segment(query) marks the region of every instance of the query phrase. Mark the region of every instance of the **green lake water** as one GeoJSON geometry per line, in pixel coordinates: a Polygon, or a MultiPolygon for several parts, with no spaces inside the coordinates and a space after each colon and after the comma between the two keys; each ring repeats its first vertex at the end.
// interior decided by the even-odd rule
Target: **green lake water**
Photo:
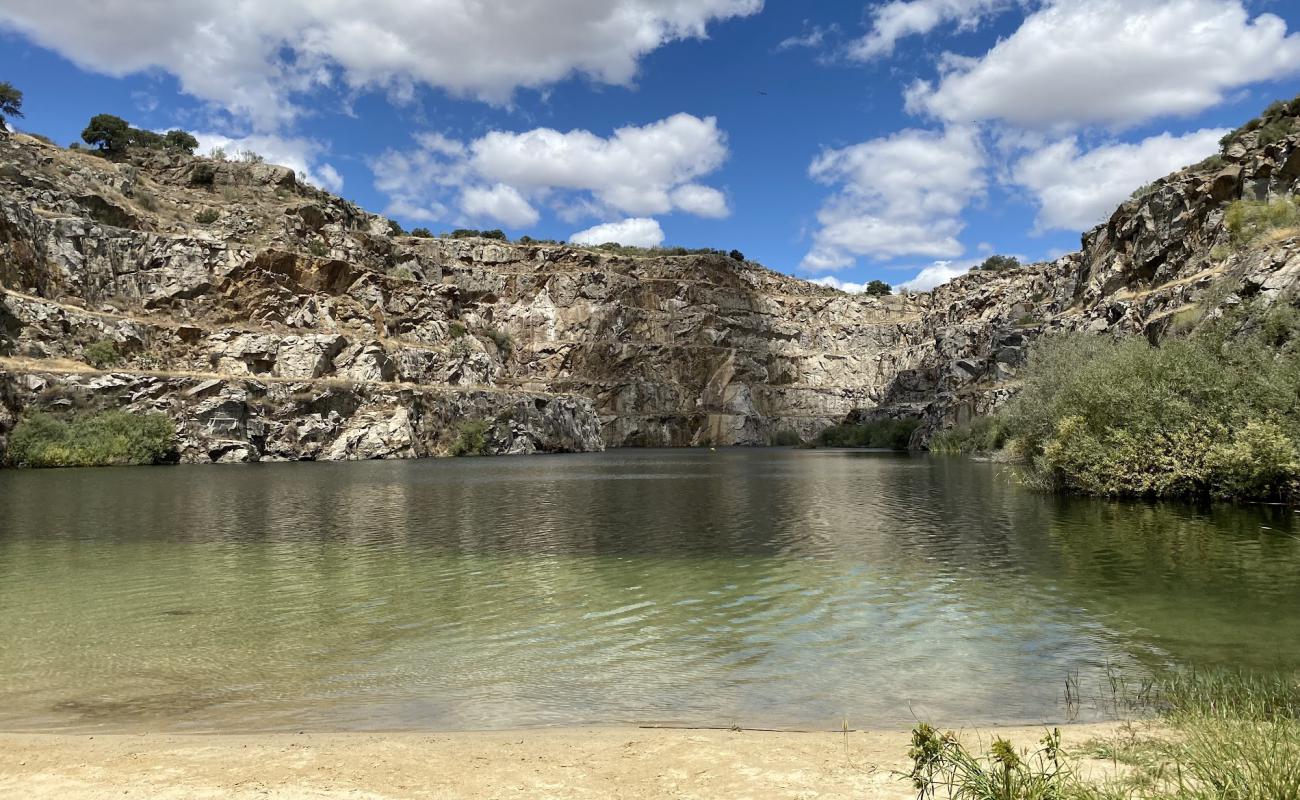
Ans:
{"type": "Polygon", "coordinates": [[[261,730],[480,729],[552,725],[667,724],[773,727],[905,726],[920,718],[947,725],[1057,721],[1106,715],[1104,700],[1067,708],[1063,689],[1070,674],[1088,691],[1109,667],[1134,674],[1158,666],[1300,667],[1300,535],[1289,509],[1127,504],[1047,497],[1024,490],[1001,467],[959,459],[862,452],[781,450],[675,451],[488,459],[0,473],[0,730],[261,730]]]}

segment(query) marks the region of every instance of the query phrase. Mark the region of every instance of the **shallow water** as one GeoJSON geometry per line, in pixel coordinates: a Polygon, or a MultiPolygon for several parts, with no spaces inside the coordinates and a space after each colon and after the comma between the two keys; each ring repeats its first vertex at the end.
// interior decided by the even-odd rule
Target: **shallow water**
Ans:
{"type": "Polygon", "coordinates": [[[1125,504],[1044,497],[1019,488],[1002,467],[957,459],[860,452],[677,450],[493,459],[0,473],[0,729],[127,730],[467,729],[557,725],[654,723],[778,727],[896,726],[927,718],[947,725],[1054,721],[1107,715],[1102,674],[1108,667],[1134,672],[1162,664],[1291,667],[1300,665],[1300,542],[1290,511],[1125,504]],[[1077,673],[1086,697],[1079,707],[1064,703],[1065,676],[1077,673]]]}

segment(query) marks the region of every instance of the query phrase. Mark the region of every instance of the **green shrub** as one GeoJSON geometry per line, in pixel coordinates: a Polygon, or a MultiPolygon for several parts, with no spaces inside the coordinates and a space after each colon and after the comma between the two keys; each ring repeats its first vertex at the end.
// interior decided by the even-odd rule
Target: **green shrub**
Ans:
{"type": "Polygon", "coordinates": [[[314,239],[309,242],[308,249],[311,254],[318,258],[326,258],[330,253],[330,249],[328,244],[324,241],[320,239],[314,239]]]}
{"type": "Polygon", "coordinates": [[[9,81],[2,81],[0,85],[0,127],[3,127],[7,120],[22,117],[23,92],[15,87],[9,81]]]}
{"type": "Polygon", "coordinates": [[[418,227],[413,229],[410,233],[411,236],[419,238],[433,238],[432,232],[426,227],[418,227]]]}
{"type": "Polygon", "coordinates": [[[997,271],[1020,268],[1021,264],[1017,258],[1013,257],[995,254],[990,256],[976,268],[985,271],[997,271]]]}
{"type": "Polygon", "coordinates": [[[1009,432],[1006,420],[999,416],[977,417],[966,425],[936,435],[931,441],[930,448],[932,452],[953,454],[991,452],[1002,450],[1009,441],[1009,432]]]}
{"type": "Polygon", "coordinates": [[[919,420],[911,419],[879,419],[860,424],[841,424],[822,430],[810,445],[814,447],[862,447],[901,450],[908,450],[912,435],[919,426],[919,420]]]}
{"type": "Polygon", "coordinates": [[[1029,482],[1043,488],[1103,496],[1132,497],[1283,499],[1294,497],[1299,470],[1295,443],[1300,442],[1300,354],[1295,347],[1295,311],[1280,308],[1266,314],[1248,309],[1189,337],[1166,340],[1157,348],[1140,338],[1117,340],[1080,334],[1044,338],[1031,349],[1021,391],[1003,413],[1019,453],[1033,462],[1029,482]]]}
{"type": "Polygon", "coordinates": [[[499,229],[488,230],[466,229],[456,229],[449,236],[454,239],[473,238],[484,238],[504,241],[508,241],[508,237],[499,229]]]}
{"type": "Polygon", "coordinates": [[[740,262],[745,262],[746,260],[744,253],[738,250],[734,249],[729,252],[728,256],[733,260],[740,262]]]}
{"type": "Polygon", "coordinates": [[[1249,245],[1271,231],[1275,230],[1293,228],[1300,226],[1300,208],[1292,197],[1285,197],[1268,201],[1238,200],[1230,205],[1225,216],[1225,223],[1234,244],[1240,247],[1249,245]]]}
{"type": "Polygon", "coordinates": [[[39,468],[138,465],[157,464],[175,460],[176,432],[172,422],[162,414],[134,414],[121,411],[110,411],[92,415],[74,417],[68,422],[47,414],[33,414],[21,420],[9,437],[7,460],[11,465],[39,468]]]}
{"type": "Polygon", "coordinates": [[[120,363],[122,358],[114,342],[107,340],[100,340],[86,346],[83,351],[83,360],[95,368],[100,369],[120,363]]]}
{"type": "Polygon", "coordinates": [[[770,436],[770,445],[774,447],[796,447],[804,444],[802,437],[796,431],[789,429],[781,429],[770,436]]]}
{"type": "Polygon", "coordinates": [[[453,321],[449,327],[449,334],[452,339],[460,339],[467,335],[468,331],[466,327],[463,323],[453,321]]]}
{"type": "Polygon", "coordinates": [[[463,422],[458,426],[457,437],[449,449],[449,455],[454,457],[475,456],[485,456],[491,454],[490,444],[486,435],[490,427],[490,422],[480,420],[463,422]]]}
{"type": "Polygon", "coordinates": [[[197,186],[206,186],[210,187],[215,183],[216,169],[211,163],[205,162],[200,162],[195,164],[190,173],[190,184],[197,186]]]}
{"type": "Polygon", "coordinates": [[[220,216],[219,212],[214,209],[204,209],[196,215],[195,220],[197,223],[205,225],[211,224],[217,221],[220,216]]]}
{"type": "Polygon", "coordinates": [[[156,197],[151,193],[143,191],[136,191],[135,196],[136,203],[142,208],[148,211],[157,211],[158,207],[158,202],[156,197]]]}
{"type": "Polygon", "coordinates": [[[892,294],[892,287],[887,283],[877,279],[872,279],[866,286],[864,290],[865,294],[873,296],[887,296],[892,294]]]}
{"type": "Polygon", "coordinates": [[[502,355],[507,355],[512,351],[513,345],[512,341],[509,335],[503,331],[496,329],[487,329],[485,334],[495,345],[502,355]]]}

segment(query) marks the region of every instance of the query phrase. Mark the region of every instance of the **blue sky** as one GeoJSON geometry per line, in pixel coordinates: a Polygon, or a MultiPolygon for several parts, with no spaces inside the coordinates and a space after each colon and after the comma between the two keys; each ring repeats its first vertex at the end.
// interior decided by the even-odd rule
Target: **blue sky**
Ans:
{"type": "Polygon", "coordinates": [[[1218,137],[1276,98],[1300,94],[1300,4],[1278,0],[899,0],[883,3],[738,0],[541,0],[485,3],[468,0],[335,0],[119,2],[8,0],[0,4],[0,75],[26,92],[24,128],[70,143],[94,113],[115,113],[144,128],[186,128],[233,152],[248,148],[307,172],[314,181],[412,228],[501,227],[514,236],[598,241],[735,248],[780,271],[852,287],[874,278],[924,289],[996,251],[1041,260],[1076,248],[1081,230],[1099,221],[1138,185],[1213,153],[1218,137]]]}

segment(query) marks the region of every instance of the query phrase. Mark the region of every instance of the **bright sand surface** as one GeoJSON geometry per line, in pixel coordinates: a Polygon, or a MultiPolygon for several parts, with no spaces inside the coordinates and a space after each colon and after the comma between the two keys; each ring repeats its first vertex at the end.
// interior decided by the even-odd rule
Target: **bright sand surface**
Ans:
{"type": "MultiPolygon", "coordinates": [[[[0,734],[0,798],[57,798],[61,800],[106,800],[112,798],[259,800],[388,800],[394,798],[557,798],[561,799],[722,798],[855,798],[913,798],[916,794],[905,778],[910,731],[813,733],[617,728],[448,733],[158,734],[126,735],[0,734]]],[[[1004,736],[1024,747],[1033,747],[1045,731],[1038,727],[963,730],[968,743],[1004,736]]],[[[1061,728],[1067,748],[1117,732],[1118,723],[1068,726],[1061,728]]]]}

